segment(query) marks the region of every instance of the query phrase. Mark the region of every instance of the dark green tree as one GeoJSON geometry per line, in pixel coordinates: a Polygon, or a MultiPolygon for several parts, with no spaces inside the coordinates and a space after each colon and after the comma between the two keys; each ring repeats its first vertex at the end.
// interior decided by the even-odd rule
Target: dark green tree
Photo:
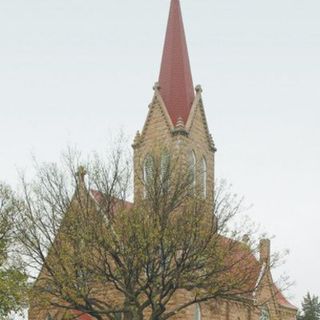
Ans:
{"type": "Polygon", "coordinates": [[[9,187],[0,183],[0,320],[6,319],[11,312],[17,312],[21,311],[26,302],[27,292],[27,277],[23,269],[22,263],[14,253],[15,249],[14,236],[15,216],[14,218],[15,207],[17,202],[14,198],[13,194],[9,187]]]}
{"type": "Polygon", "coordinates": [[[302,313],[298,316],[298,320],[320,320],[320,304],[318,296],[312,295],[308,292],[306,296],[303,298],[302,307],[302,313]]]}

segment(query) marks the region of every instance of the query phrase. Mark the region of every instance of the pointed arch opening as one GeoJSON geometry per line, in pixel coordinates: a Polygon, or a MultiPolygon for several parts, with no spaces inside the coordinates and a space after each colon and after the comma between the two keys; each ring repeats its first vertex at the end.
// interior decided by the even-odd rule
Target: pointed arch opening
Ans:
{"type": "Polygon", "coordinates": [[[196,189],[196,156],[194,151],[192,150],[190,153],[189,151],[188,160],[189,178],[190,180],[190,188],[193,193],[195,193],[196,189]]]}
{"type": "Polygon", "coordinates": [[[169,187],[171,175],[171,157],[169,152],[165,149],[161,154],[160,165],[160,174],[161,188],[164,193],[167,192],[169,187]]]}
{"type": "Polygon", "coordinates": [[[145,157],[143,164],[143,175],[144,193],[144,197],[148,196],[147,195],[147,191],[150,186],[151,182],[152,183],[154,171],[154,161],[153,157],[149,154],[148,153],[145,157]]]}
{"type": "Polygon", "coordinates": [[[200,304],[197,303],[195,306],[195,311],[194,320],[201,320],[201,311],[200,304]]]}
{"type": "Polygon", "coordinates": [[[201,191],[201,195],[205,200],[207,197],[207,163],[205,157],[203,156],[200,163],[200,181],[201,191]]]}
{"type": "Polygon", "coordinates": [[[262,308],[260,312],[260,315],[259,320],[270,320],[270,316],[268,308],[266,306],[262,307],[262,308]]]}

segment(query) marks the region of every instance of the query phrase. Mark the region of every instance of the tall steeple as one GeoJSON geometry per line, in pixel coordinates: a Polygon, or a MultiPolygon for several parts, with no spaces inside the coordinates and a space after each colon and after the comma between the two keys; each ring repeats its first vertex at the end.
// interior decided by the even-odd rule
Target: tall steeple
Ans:
{"type": "Polygon", "coordinates": [[[168,112],[174,125],[175,125],[180,117],[186,124],[191,107],[195,97],[192,77],[188,53],[187,45],[179,0],[171,0],[171,4],[166,35],[160,72],[159,83],[161,96],[164,101],[168,112]]]}
{"type": "Polygon", "coordinates": [[[150,155],[169,152],[173,159],[179,161],[179,168],[186,170],[193,168],[193,186],[200,192],[208,204],[213,206],[214,162],[214,156],[215,150],[213,141],[209,131],[203,104],[201,85],[194,88],[193,83],[182,16],[179,0],[171,0],[171,4],[160,72],[159,81],[154,87],[154,93],[152,101],[149,106],[148,114],[142,132],[137,134],[133,144],[134,152],[134,198],[138,200],[143,198],[145,190],[144,188],[145,174],[149,171],[150,155]]]}

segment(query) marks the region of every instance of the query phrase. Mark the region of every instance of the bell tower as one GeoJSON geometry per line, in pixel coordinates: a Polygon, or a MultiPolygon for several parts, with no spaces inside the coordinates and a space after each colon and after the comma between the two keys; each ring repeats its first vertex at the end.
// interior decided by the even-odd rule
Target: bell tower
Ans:
{"type": "Polygon", "coordinates": [[[171,0],[170,10],[159,77],[153,88],[154,94],[144,126],[141,132],[137,132],[133,145],[134,153],[134,169],[135,173],[134,186],[134,193],[135,201],[143,196],[143,167],[147,156],[157,146],[164,147],[185,163],[193,163],[195,170],[194,181],[195,185],[200,186],[204,197],[213,204],[214,182],[214,157],[216,149],[212,137],[209,132],[202,99],[202,89],[200,85],[194,88],[180,4],[179,0],[171,0]]]}

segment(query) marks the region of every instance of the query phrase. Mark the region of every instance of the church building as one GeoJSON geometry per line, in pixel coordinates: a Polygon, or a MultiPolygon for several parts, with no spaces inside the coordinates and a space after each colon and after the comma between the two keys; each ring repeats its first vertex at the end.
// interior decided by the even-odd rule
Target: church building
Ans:
{"type": "MultiPolygon", "coordinates": [[[[141,161],[145,160],[149,152],[151,152],[155,145],[164,145],[171,150],[176,150],[186,156],[188,163],[200,169],[201,175],[196,179],[195,183],[199,184],[205,198],[213,204],[213,198],[215,155],[216,150],[213,138],[209,131],[202,98],[202,89],[200,85],[194,87],[181,9],[180,0],[171,0],[171,4],[164,46],[159,78],[154,87],[154,95],[142,132],[137,134],[133,145],[134,151],[134,159],[136,176],[139,176],[141,161]]],[[[221,301],[219,305],[210,306],[210,302],[203,306],[198,305],[188,310],[187,314],[178,315],[173,319],[198,320],[290,320],[296,319],[297,308],[290,303],[277,288],[272,279],[270,271],[265,272],[266,264],[270,259],[270,241],[266,239],[260,242],[260,268],[258,268],[256,278],[260,285],[261,290],[252,297],[252,306],[243,305],[237,302],[227,301],[221,301]],[[269,301],[261,308],[251,308],[255,305],[260,305],[263,301],[269,301]]],[[[135,200],[143,193],[139,185],[139,179],[135,179],[135,200]]]]}
{"type": "MultiPolygon", "coordinates": [[[[159,77],[154,86],[154,93],[143,128],[137,133],[133,143],[134,157],[134,202],[138,201],[143,195],[143,186],[141,182],[142,169],[148,160],[148,156],[157,145],[165,146],[171,152],[177,152],[185,155],[185,161],[195,167],[200,168],[201,174],[194,177],[194,183],[199,186],[203,197],[213,206],[214,201],[215,159],[216,150],[213,138],[209,131],[202,96],[202,89],[200,85],[194,87],[180,4],[179,0],[171,0],[171,4],[159,77]]],[[[284,296],[273,281],[268,265],[270,261],[270,242],[267,238],[260,242],[260,258],[253,258],[257,266],[255,276],[257,287],[246,302],[226,300],[216,300],[192,305],[182,312],[175,315],[171,320],[296,320],[297,309],[284,296]]],[[[46,312],[31,305],[29,312],[29,320],[36,320],[63,319],[63,317],[48,317],[46,312]]],[[[88,315],[79,315],[77,319],[82,320],[94,319],[88,315]]],[[[177,296],[175,303],[179,304],[179,299],[183,299],[183,294],[177,296]]],[[[74,313],[76,317],[80,313],[74,313]]]]}

